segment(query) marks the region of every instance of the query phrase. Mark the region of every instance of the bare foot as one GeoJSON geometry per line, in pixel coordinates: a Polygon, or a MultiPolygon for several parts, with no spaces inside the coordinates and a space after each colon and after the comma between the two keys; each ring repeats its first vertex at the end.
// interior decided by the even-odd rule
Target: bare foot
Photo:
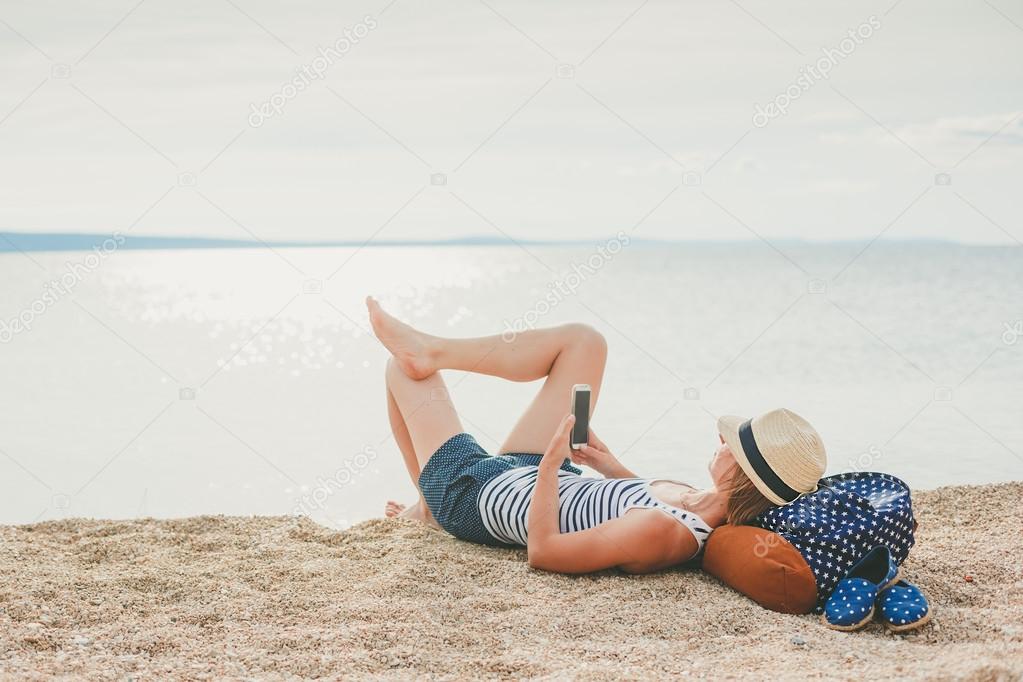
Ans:
{"type": "Polygon", "coordinates": [[[366,301],[370,319],[375,335],[393,356],[404,373],[411,378],[418,380],[425,378],[438,371],[434,360],[435,353],[433,349],[435,339],[400,321],[386,312],[374,298],[367,296],[366,301]]]}
{"type": "Polygon", "coordinates": [[[418,502],[410,506],[403,505],[395,501],[389,500],[385,507],[385,516],[389,518],[399,517],[419,521],[431,527],[440,529],[439,525],[434,518],[428,507],[418,502]]]}

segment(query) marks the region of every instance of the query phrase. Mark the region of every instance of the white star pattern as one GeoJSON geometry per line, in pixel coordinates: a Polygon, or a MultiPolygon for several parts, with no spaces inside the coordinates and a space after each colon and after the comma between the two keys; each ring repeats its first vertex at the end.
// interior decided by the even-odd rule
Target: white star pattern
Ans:
{"type": "Polygon", "coordinates": [[[917,622],[923,620],[929,611],[929,606],[917,587],[901,581],[898,584],[882,593],[879,599],[879,603],[883,619],[889,622],[904,625],[917,622]]]}
{"type": "Polygon", "coordinates": [[[851,566],[876,545],[887,545],[896,564],[902,565],[914,543],[910,490],[902,480],[888,474],[869,472],[856,472],[821,479],[817,492],[800,498],[790,504],[768,510],[755,523],[765,529],[778,533],[799,551],[815,575],[818,591],[817,614],[822,612],[824,603],[851,566]],[[823,552],[822,548],[836,549],[839,553],[823,552]]]}

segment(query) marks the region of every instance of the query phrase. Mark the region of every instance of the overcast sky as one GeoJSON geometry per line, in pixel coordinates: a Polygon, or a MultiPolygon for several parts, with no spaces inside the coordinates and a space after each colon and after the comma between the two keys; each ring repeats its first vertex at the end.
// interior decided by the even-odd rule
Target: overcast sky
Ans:
{"type": "Polygon", "coordinates": [[[931,238],[1010,244],[1023,239],[1023,4],[1020,0],[836,2],[753,1],[513,2],[506,0],[416,0],[263,2],[252,0],[127,0],[69,3],[4,0],[0,13],[0,231],[98,232],[275,239],[433,239],[478,234],[534,238],[600,238],[624,229],[649,238],[705,239],[794,238],[816,239],[931,238]],[[327,64],[318,51],[347,37],[356,36],[327,64]],[[253,115],[253,107],[274,100],[273,115],[253,115]],[[298,72],[305,74],[299,92],[283,87],[298,72]],[[789,100],[784,112],[765,108],[780,96],[789,100]]]}

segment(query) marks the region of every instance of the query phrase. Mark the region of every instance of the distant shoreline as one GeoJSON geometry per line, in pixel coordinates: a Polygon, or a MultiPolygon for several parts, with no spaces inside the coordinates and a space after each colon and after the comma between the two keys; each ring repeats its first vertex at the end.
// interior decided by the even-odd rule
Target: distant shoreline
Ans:
{"type": "MultiPolygon", "coordinates": [[[[517,239],[499,236],[475,235],[437,240],[297,240],[269,241],[197,237],[151,236],[127,236],[116,233],[46,233],[0,232],[0,253],[89,251],[102,245],[116,235],[123,240],[116,249],[135,250],[236,249],[335,248],[517,246],[590,246],[600,242],[604,238],[555,240],[517,239]]],[[[676,246],[731,247],[764,242],[756,239],[740,240],[676,240],[646,239],[631,237],[632,246],[676,246]]],[[[967,248],[992,249],[1014,248],[1020,246],[1009,244],[972,244],[932,239],[884,239],[885,244],[906,244],[918,246],[954,246],[967,248]]],[[[808,246],[848,246],[872,243],[869,239],[854,240],[814,241],[798,239],[770,239],[770,244],[808,246]]]]}

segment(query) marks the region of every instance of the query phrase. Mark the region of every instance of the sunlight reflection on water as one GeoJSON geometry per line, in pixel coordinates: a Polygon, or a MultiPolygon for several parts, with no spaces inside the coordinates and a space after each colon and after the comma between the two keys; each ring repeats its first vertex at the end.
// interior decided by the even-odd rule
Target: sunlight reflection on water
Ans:
{"type": "MultiPolygon", "coordinates": [[[[388,426],[381,376],[387,355],[370,333],[362,298],[377,295],[394,313],[429,332],[455,336],[495,334],[548,298],[555,279],[583,261],[590,248],[463,248],[290,249],[283,260],[267,250],[121,252],[39,316],[31,331],[0,347],[0,365],[7,389],[0,396],[0,447],[14,459],[0,458],[0,521],[19,522],[67,516],[176,516],[203,513],[287,513],[334,476],[346,478],[311,515],[318,521],[339,526],[378,514],[384,498],[406,498],[412,490],[388,426]],[[368,446],[375,456],[348,479],[340,467],[368,446]]],[[[607,336],[611,352],[594,427],[643,474],[704,482],[707,456],[715,440],[714,414],[752,412],[783,404],[806,414],[824,435],[834,472],[870,456],[869,466],[902,476],[917,486],[1023,478],[1023,428],[1018,421],[1023,345],[1002,342],[1004,327],[1019,318],[1023,289],[1015,253],[942,247],[909,258],[897,247],[875,247],[823,294],[808,293],[806,278],[766,248],[679,246],[625,252],[536,318],[541,327],[576,320],[594,325],[607,336]]],[[[464,424],[486,448],[495,449],[538,387],[449,371],[447,379],[464,424]]],[[[36,254],[46,273],[15,253],[2,256],[3,319],[12,319],[75,254],[36,254]]],[[[810,247],[794,255],[815,272],[836,272],[853,255],[838,247],[810,247]]]]}

